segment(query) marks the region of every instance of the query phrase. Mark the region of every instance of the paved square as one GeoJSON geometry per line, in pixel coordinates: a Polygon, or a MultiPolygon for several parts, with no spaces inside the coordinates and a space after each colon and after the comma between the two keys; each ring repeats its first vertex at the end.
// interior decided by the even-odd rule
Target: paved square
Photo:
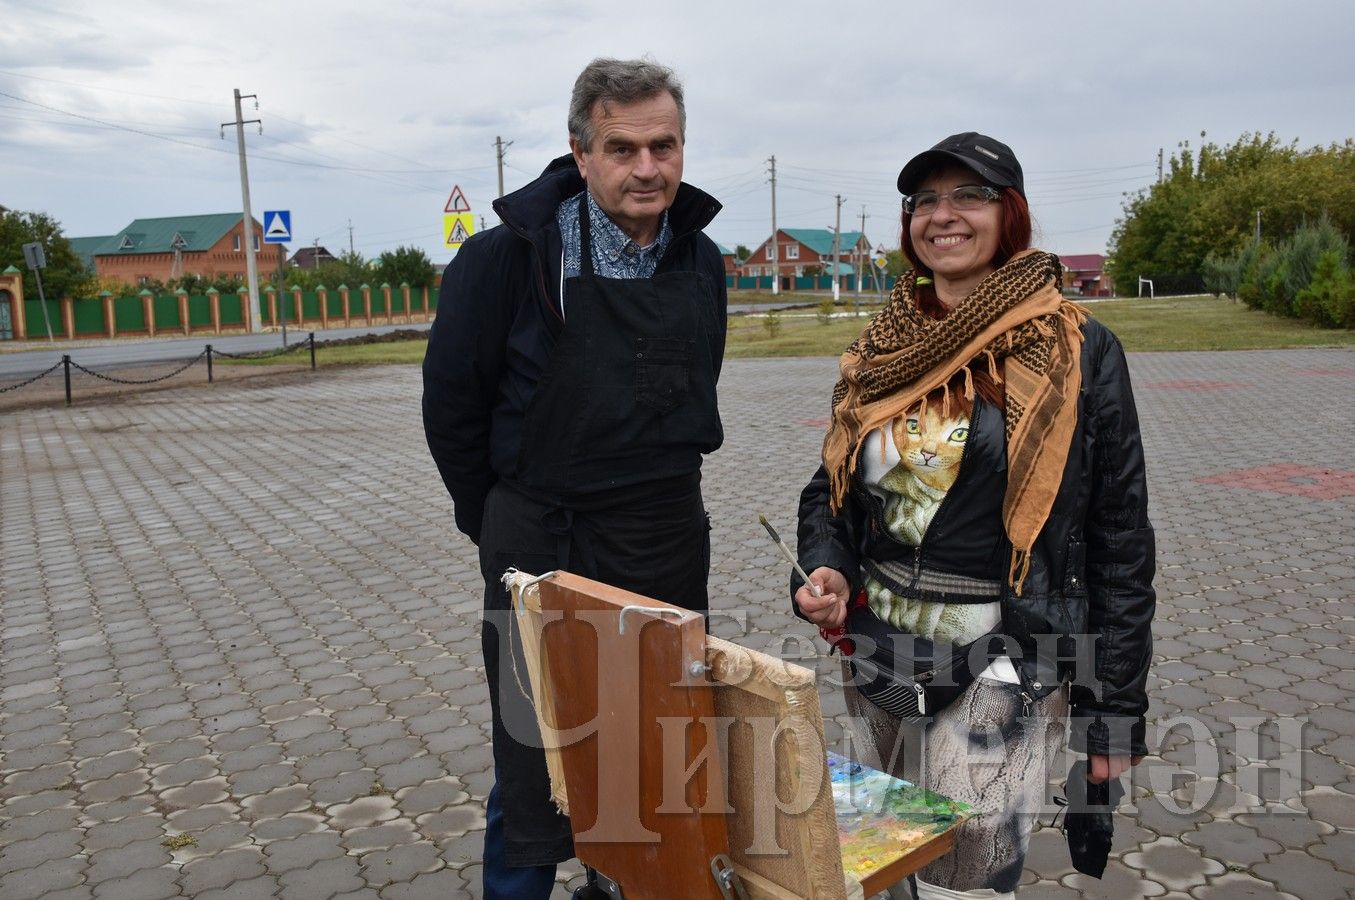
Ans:
{"type": "MultiPolygon", "coordinates": [[[[0,898],[442,898],[478,895],[484,797],[490,785],[488,706],[478,656],[479,573],[474,548],[459,535],[421,434],[416,368],[331,370],[0,415],[0,898]]],[[[1355,352],[1329,351],[1141,354],[1133,358],[1160,551],[1151,740],[1160,753],[1136,770],[1132,802],[1118,822],[1114,858],[1102,883],[1074,874],[1057,830],[1036,832],[1022,897],[1348,897],[1355,888],[1355,537],[1355,500],[1344,486],[1355,468],[1355,352]]],[[[706,465],[705,491],[714,522],[713,631],[759,649],[814,662],[810,628],[789,616],[783,565],[756,520],[760,510],[790,536],[799,488],[815,466],[834,369],[832,360],[727,361],[721,389],[728,441],[706,465]]],[[[841,697],[824,688],[825,715],[841,715],[841,697]]]]}

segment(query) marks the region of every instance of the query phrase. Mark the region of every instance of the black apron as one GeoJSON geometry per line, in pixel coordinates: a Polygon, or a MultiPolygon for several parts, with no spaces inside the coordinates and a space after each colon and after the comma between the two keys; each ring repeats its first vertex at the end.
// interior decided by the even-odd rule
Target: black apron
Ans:
{"type": "Polygon", "coordinates": [[[493,715],[493,752],[505,816],[506,854],[510,866],[558,863],[574,855],[569,821],[554,808],[534,711],[523,689],[530,690],[509,598],[499,578],[509,566],[536,574],[558,568],[697,611],[708,609],[709,527],[700,492],[700,454],[718,445],[722,436],[715,400],[715,366],[708,349],[716,302],[709,281],[693,272],[666,273],[647,279],[603,279],[593,273],[589,214],[581,198],[581,275],[566,282],[566,323],[526,412],[517,478],[499,480],[487,496],[479,547],[486,588],[482,642],[493,715]]]}

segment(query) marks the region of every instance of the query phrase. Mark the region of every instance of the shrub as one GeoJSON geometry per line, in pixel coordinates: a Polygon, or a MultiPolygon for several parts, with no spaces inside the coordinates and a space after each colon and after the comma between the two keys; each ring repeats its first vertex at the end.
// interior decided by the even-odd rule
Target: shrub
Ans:
{"type": "Polygon", "coordinates": [[[1250,260],[1243,269],[1238,288],[1238,298],[1249,307],[1255,309],[1264,309],[1267,285],[1278,262],[1274,250],[1267,244],[1263,242],[1255,246],[1250,260]]]}
{"type": "Polygon", "coordinates": [[[1329,249],[1320,255],[1312,279],[1308,285],[1298,293],[1295,305],[1300,316],[1322,325],[1348,328],[1355,327],[1355,281],[1343,255],[1337,249],[1329,249]]]}
{"type": "Polygon", "coordinates": [[[1262,307],[1265,311],[1276,315],[1295,316],[1294,308],[1287,290],[1290,277],[1290,261],[1281,249],[1277,249],[1274,259],[1274,263],[1262,287],[1262,307]]]}
{"type": "Polygon", "coordinates": [[[782,322],[780,314],[775,310],[769,310],[762,321],[769,338],[776,338],[780,333],[782,322]]]}
{"type": "Polygon", "coordinates": [[[1316,224],[1305,224],[1295,230],[1294,234],[1280,246],[1279,250],[1285,263],[1283,288],[1289,305],[1293,306],[1299,293],[1310,285],[1320,257],[1326,252],[1336,251],[1344,264],[1348,249],[1348,243],[1343,233],[1333,225],[1328,215],[1324,213],[1316,224]]]}
{"type": "Polygon", "coordinates": [[[835,305],[831,297],[820,300],[816,312],[816,317],[820,324],[825,325],[830,324],[833,315],[835,311],[835,305]]]}
{"type": "Polygon", "coordinates": [[[1212,252],[1204,259],[1202,273],[1206,291],[1217,295],[1226,295],[1233,299],[1237,299],[1243,278],[1256,259],[1261,247],[1255,240],[1250,240],[1229,255],[1212,252]]]}

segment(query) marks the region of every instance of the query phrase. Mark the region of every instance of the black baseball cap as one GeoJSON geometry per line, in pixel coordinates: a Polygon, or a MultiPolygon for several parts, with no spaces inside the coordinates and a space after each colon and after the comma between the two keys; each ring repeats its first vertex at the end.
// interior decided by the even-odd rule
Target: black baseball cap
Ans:
{"type": "Polygon", "coordinates": [[[1023,173],[1020,164],[1009,146],[988,136],[975,132],[966,132],[947,137],[928,150],[917,155],[905,165],[898,176],[897,185],[899,191],[906,196],[913,193],[924,176],[940,164],[958,162],[973,170],[994,186],[1013,188],[1024,197],[1023,173]]]}

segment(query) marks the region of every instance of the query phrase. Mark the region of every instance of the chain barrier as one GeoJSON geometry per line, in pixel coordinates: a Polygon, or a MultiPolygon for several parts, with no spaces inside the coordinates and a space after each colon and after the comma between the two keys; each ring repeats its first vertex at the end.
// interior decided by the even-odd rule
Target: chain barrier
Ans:
{"type": "Polygon", "coordinates": [[[313,339],[307,339],[290,344],[278,349],[267,351],[256,351],[232,354],[213,347],[212,356],[233,359],[265,359],[283,355],[311,345],[313,339]]]}
{"type": "Polygon", "coordinates": [[[209,344],[197,355],[172,371],[157,377],[142,379],[121,378],[92,370],[76,362],[67,354],[46,370],[20,382],[0,388],[0,395],[32,384],[64,367],[66,404],[72,404],[72,393],[70,373],[74,369],[97,379],[116,384],[134,386],[148,385],[162,382],[181,374],[206,358],[209,384],[213,379],[212,364],[214,356],[235,359],[266,359],[283,355],[304,348],[309,348],[311,369],[316,369],[316,358],[315,353],[317,345],[312,331],[305,339],[276,350],[235,354],[222,351],[209,344]]]}
{"type": "Polygon", "coordinates": [[[27,386],[51,374],[63,365],[64,360],[56,363],[48,369],[24,381],[11,385],[0,388],[0,394],[1,394],[27,386]]]}
{"type": "Polygon", "coordinates": [[[162,376],[148,379],[125,379],[103,374],[87,368],[72,360],[70,362],[71,367],[93,377],[114,383],[128,385],[142,385],[155,383],[167,380],[185,371],[203,359],[207,354],[207,350],[205,349],[195,357],[177,369],[162,376]]]}

